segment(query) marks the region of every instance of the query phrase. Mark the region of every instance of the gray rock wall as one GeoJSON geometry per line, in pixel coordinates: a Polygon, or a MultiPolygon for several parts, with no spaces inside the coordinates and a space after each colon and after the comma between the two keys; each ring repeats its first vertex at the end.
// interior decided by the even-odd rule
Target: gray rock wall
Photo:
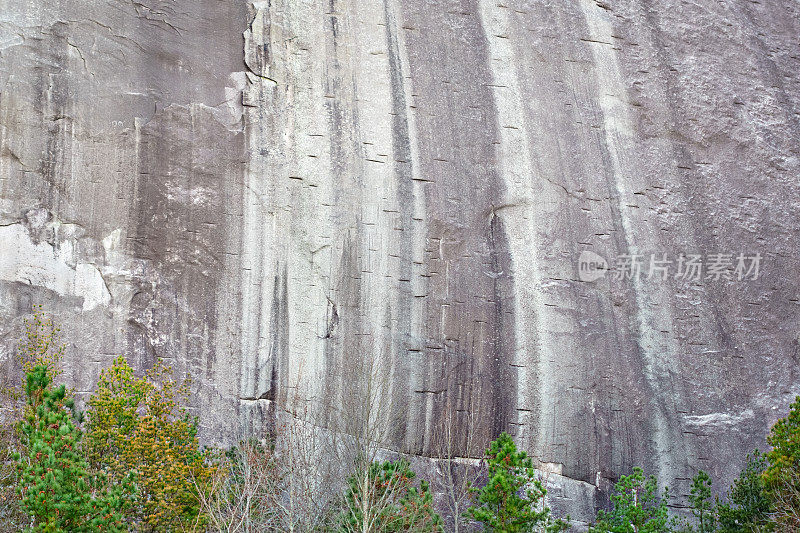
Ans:
{"type": "MultiPolygon", "coordinates": [[[[800,147],[800,6],[782,1],[517,0],[199,1],[120,0],[31,2],[0,0],[0,358],[10,373],[21,319],[37,303],[54,313],[69,344],[66,376],[81,395],[89,392],[100,370],[121,352],[141,370],[162,357],[195,380],[194,406],[207,441],[228,442],[269,425],[279,405],[332,428],[375,376],[393,413],[387,447],[413,455],[428,456],[449,408],[475,443],[507,429],[551,471],[583,490],[642,465],[681,492],[697,467],[728,482],[800,388],[797,381],[800,147]],[[649,257],[716,254],[761,254],[759,279],[675,279],[676,263],[666,279],[646,275],[649,257]],[[642,254],[643,276],[581,281],[578,258],[587,249],[610,261],[623,254],[642,254]]],[[[481,448],[462,440],[462,455],[475,456],[481,448]]]]}

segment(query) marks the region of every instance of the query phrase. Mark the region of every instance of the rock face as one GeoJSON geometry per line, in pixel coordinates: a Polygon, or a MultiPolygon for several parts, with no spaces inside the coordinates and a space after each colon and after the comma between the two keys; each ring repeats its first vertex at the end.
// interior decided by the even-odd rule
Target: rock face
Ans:
{"type": "Polygon", "coordinates": [[[277,408],[302,412],[317,425],[332,425],[370,383],[380,383],[382,400],[393,406],[387,448],[428,457],[447,409],[476,444],[458,443],[464,456],[476,456],[485,439],[507,429],[550,471],[584,491],[641,465],[681,492],[697,467],[707,469],[724,486],[799,389],[798,376],[800,205],[800,6],[785,1],[515,0],[209,1],[122,0],[37,2],[0,0],[0,357],[10,373],[21,319],[37,303],[55,315],[69,344],[66,376],[83,395],[115,354],[126,354],[140,371],[162,357],[195,380],[194,404],[206,441],[229,442],[269,424],[277,408]],[[581,271],[581,253],[618,271],[581,271]],[[685,271],[695,253],[703,261],[700,277],[685,271]]]}

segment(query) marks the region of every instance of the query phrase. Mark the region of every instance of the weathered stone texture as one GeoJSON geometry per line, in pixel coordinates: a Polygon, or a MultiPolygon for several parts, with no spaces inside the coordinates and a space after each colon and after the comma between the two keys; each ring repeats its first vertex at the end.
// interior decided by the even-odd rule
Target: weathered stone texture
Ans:
{"type": "Polygon", "coordinates": [[[21,316],[41,302],[60,320],[70,345],[67,377],[84,393],[113,356],[123,352],[142,370],[160,356],[194,377],[204,439],[225,442],[270,423],[277,404],[308,413],[318,425],[334,425],[370,366],[380,376],[390,403],[403,407],[386,446],[409,454],[428,455],[446,404],[476,416],[475,433],[484,439],[508,429],[541,461],[576,483],[562,492],[594,506],[584,488],[643,465],[681,492],[697,467],[728,481],[800,387],[797,382],[800,167],[800,6],[789,1],[491,0],[162,1],[30,2],[0,0],[0,355],[9,370],[21,316]],[[620,254],[761,253],[761,275],[756,281],[655,279],[579,281],[578,256],[587,249],[609,259],[620,254]]]}

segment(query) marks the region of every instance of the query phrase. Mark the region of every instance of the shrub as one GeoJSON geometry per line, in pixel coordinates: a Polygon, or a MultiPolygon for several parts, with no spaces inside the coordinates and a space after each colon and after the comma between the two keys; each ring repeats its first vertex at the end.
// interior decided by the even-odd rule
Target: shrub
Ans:
{"type": "Polygon", "coordinates": [[[0,532],[4,533],[9,532],[17,533],[22,527],[24,516],[21,511],[19,497],[17,491],[18,475],[19,471],[13,458],[15,454],[22,452],[18,429],[21,421],[21,395],[18,387],[6,384],[0,388],[0,433],[0,532]]]}
{"type": "Polygon", "coordinates": [[[169,375],[171,369],[159,364],[144,378],[136,378],[124,357],[118,357],[110,368],[102,372],[95,392],[89,400],[87,441],[89,458],[94,468],[107,474],[112,481],[118,482],[130,472],[135,472],[140,495],[130,512],[130,518],[138,523],[146,531],[170,531],[190,529],[204,523],[195,486],[207,484],[214,474],[215,466],[209,461],[210,455],[199,448],[196,420],[192,419],[180,402],[189,393],[185,385],[178,385],[169,375]]]}
{"type": "Polygon", "coordinates": [[[196,483],[195,488],[200,499],[201,511],[207,518],[209,527],[216,531],[251,533],[286,529],[280,527],[279,502],[282,481],[275,458],[273,445],[264,445],[255,440],[246,440],[220,456],[218,467],[207,484],[196,483]]]}
{"type": "Polygon", "coordinates": [[[19,447],[16,431],[10,424],[4,423],[0,427],[0,532],[16,532],[20,530],[23,522],[19,503],[19,499],[16,489],[18,481],[18,469],[13,459],[15,452],[19,447]]]}
{"type": "Polygon", "coordinates": [[[773,447],[766,455],[768,465],[763,474],[765,485],[768,491],[775,487],[779,482],[788,480],[791,473],[800,471],[800,395],[790,407],[790,411],[787,417],[779,420],[774,424],[766,441],[773,447]]]}

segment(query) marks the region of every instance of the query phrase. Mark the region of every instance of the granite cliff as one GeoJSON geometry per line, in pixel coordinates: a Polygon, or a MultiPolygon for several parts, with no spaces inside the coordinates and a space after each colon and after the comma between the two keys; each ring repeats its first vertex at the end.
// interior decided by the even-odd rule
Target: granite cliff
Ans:
{"type": "MultiPolygon", "coordinates": [[[[746,452],[763,443],[768,428],[797,392],[800,285],[800,5],[779,0],[556,0],[210,1],[118,0],[0,1],[0,359],[10,374],[22,316],[38,303],[55,315],[69,344],[66,377],[84,396],[115,354],[124,354],[140,370],[162,357],[195,381],[194,405],[206,442],[228,443],[268,425],[281,408],[307,414],[309,423],[328,427],[366,379],[365,367],[387,384],[382,396],[401,410],[385,446],[425,459],[446,406],[453,406],[474,433],[487,437],[509,430],[561,484],[555,493],[578,518],[588,517],[607,481],[641,464],[681,492],[698,467],[727,482],[737,473],[746,452]],[[580,254],[617,270],[581,271],[580,254]],[[686,272],[692,256],[699,256],[702,272],[686,272]]],[[[464,445],[465,458],[481,453],[464,445]]]]}

